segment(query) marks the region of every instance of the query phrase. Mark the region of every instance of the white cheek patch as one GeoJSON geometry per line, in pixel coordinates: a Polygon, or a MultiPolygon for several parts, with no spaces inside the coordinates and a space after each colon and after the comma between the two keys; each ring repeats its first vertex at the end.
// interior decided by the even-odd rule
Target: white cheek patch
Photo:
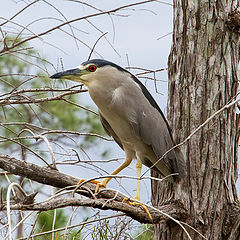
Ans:
{"type": "Polygon", "coordinates": [[[78,78],[73,77],[69,80],[76,82],[82,83],[82,81],[78,78]]]}
{"type": "Polygon", "coordinates": [[[86,68],[86,66],[81,65],[77,67],[78,69],[82,70],[86,68]]]}
{"type": "Polygon", "coordinates": [[[89,77],[88,74],[84,74],[86,75],[82,75],[81,78],[82,80],[87,81],[89,77]]]}

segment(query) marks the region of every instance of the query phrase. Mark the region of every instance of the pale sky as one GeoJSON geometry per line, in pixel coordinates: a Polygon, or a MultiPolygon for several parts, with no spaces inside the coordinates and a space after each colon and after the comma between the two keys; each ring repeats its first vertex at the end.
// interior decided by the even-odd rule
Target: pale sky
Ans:
{"type": "MultiPolygon", "coordinates": [[[[71,34],[71,30],[68,26],[62,27],[65,32],[56,30],[47,35],[43,36],[41,40],[37,39],[30,42],[33,46],[37,48],[41,55],[54,64],[55,68],[62,69],[58,62],[61,57],[64,69],[70,69],[79,65],[87,59],[90,51],[81,41],[92,47],[102,33],[109,32],[106,36],[110,44],[103,37],[97,45],[96,50],[103,58],[114,62],[124,67],[128,66],[128,59],[130,65],[154,70],[161,68],[166,68],[171,45],[172,19],[172,6],[158,2],[152,2],[122,10],[113,15],[104,15],[87,19],[91,22],[84,20],[76,22],[72,24],[75,37],[81,40],[74,41],[73,37],[67,34],[71,34]]],[[[33,5],[12,20],[24,26],[28,25],[28,29],[37,34],[65,21],[64,17],[68,20],[91,14],[98,13],[98,11],[76,1],[58,0],[47,0],[52,6],[43,1],[33,5]],[[37,18],[42,20],[34,22],[37,18]]],[[[164,113],[166,113],[167,95],[167,72],[157,73],[157,80],[164,80],[157,83],[158,90],[161,94],[156,93],[154,83],[149,80],[146,85],[160,106],[164,113]]],[[[0,16],[8,19],[25,6],[31,1],[7,0],[1,0],[0,16]]],[[[117,1],[107,0],[91,0],[86,2],[102,10],[109,10],[117,7],[135,2],[126,0],[117,1]]],[[[124,157],[123,152],[114,144],[110,144],[115,148],[111,157],[124,157]]],[[[7,30],[16,31],[16,25],[12,24],[8,24],[7,30]]],[[[47,70],[50,75],[57,71],[50,66],[47,70]]],[[[83,101],[86,103],[92,103],[86,93],[83,101]]],[[[94,54],[92,58],[101,58],[94,54]]],[[[136,184],[131,182],[134,190],[136,184]]],[[[69,175],[72,170],[66,170],[69,175]]],[[[26,29],[23,34],[29,33],[26,29]]],[[[130,173],[134,176],[134,170],[130,173]]],[[[73,175],[78,176],[77,171],[73,175]]],[[[166,3],[171,3],[171,1],[166,1],[166,3]]],[[[135,164],[131,167],[135,168],[135,164]]],[[[131,72],[136,73],[136,71],[131,72]]]]}
{"type": "MultiPolygon", "coordinates": [[[[72,24],[75,37],[81,40],[75,40],[68,35],[72,33],[68,25],[62,28],[69,33],[67,34],[64,31],[56,30],[47,35],[43,36],[41,40],[37,39],[30,42],[40,53],[40,55],[44,57],[54,64],[55,68],[62,69],[58,62],[61,57],[64,69],[74,68],[79,65],[88,58],[90,51],[81,41],[92,47],[96,41],[103,33],[108,32],[106,36],[107,40],[102,38],[97,45],[96,50],[103,58],[114,62],[124,67],[128,66],[128,60],[130,65],[150,69],[167,68],[167,60],[171,44],[172,19],[172,6],[160,3],[153,2],[146,4],[132,7],[128,9],[121,10],[114,15],[105,15],[87,19],[91,22],[84,20],[76,22],[72,24]],[[165,35],[162,39],[157,39],[165,35]]],[[[65,18],[69,20],[99,12],[87,6],[76,2],[60,0],[56,1],[48,1],[52,6],[42,1],[30,7],[16,17],[12,21],[24,26],[27,26],[29,30],[37,34],[65,21],[65,18]],[[36,21],[38,19],[42,20],[36,21]]],[[[165,81],[157,84],[158,90],[162,95],[156,93],[153,82],[147,81],[147,86],[165,113],[167,98],[167,71],[157,74],[157,79],[165,81]]],[[[25,6],[27,1],[1,0],[0,16],[8,19],[25,6]]],[[[133,3],[133,1],[120,1],[103,0],[99,1],[85,1],[99,9],[105,10],[109,10],[126,4],[133,3]]],[[[114,143],[110,143],[113,148],[112,157],[124,157],[124,152],[114,143]]],[[[84,173],[75,172],[71,169],[64,168],[65,172],[76,176],[83,175],[84,173]]],[[[81,99],[88,104],[93,102],[86,93],[81,99]]],[[[11,31],[16,31],[16,24],[8,24],[6,30],[11,31]]],[[[57,71],[53,68],[49,67],[48,72],[51,75],[57,71]]],[[[135,175],[135,163],[132,167],[131,175],[135,175]]],[[[113,168],[111,164],[106,167],[110,172],[113,168]]],[[[85,173],[84,177],[91,177],[92,174],[85,173]]],[[[134,191],[136,184],[131,181],[134,191]]],[[[29,31],[25,30],[22,34],[29,34],[29,31]]],[[[92,58],[101,58],[94,54],[92,58]]],[[[121,174],[128,174],[127,170],[121,174]]],[[[97,158],[97,153],[92,155],[97,158]]]]}

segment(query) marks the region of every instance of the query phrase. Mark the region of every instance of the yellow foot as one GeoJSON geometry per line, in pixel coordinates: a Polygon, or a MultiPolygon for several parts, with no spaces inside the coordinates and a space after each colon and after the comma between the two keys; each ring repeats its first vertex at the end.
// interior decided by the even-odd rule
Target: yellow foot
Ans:
{"type": "MultiPolygon", "coordinates": [[[[128,204],[134,206],[138,206],[136,205],[140,206],[144,209],[148,216],[151,222],[152,220],[152,218],[147,208],[144,204],[137,202],[135,202],[131,200],[128,200],[130,199],[125,197],[122,201],[122,203],[126,202],[128,204]]],[[[138,200],[137,197],[136,199],[138,200]]]]}
{"type": "MultiPolygon", "coordinates": [[[[96,180],[92,180],[89,182],[96,184],[96,187],[94,193],[98,193],[99,188],[102,187],[106,188],[106,183],[102,181],[101,182],[96,180]]],[[[79,185],[83,182],[87,180],[86,179],[82,179],[76,184],[79,185]]]]}

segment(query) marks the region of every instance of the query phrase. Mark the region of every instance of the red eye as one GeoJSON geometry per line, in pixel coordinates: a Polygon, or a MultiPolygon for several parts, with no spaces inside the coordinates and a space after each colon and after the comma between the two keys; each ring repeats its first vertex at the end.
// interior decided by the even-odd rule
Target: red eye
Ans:
{"type": "Polygon", "coordinates": [[[88,68],[90,72],[94,72],[96,70],[96,66],[94,65],[90,65],[88,68]]]}

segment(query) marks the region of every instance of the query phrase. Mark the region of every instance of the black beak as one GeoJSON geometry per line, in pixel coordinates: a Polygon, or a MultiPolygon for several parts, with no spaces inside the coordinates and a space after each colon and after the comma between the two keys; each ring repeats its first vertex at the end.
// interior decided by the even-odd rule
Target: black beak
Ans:
{"type": "Polygon", "coordinates": [[[49,77],[53,79],[58,79],[66,77],[66,79],[69,75],[70,77],[73,76],[79,76],[83,73],[82,72],[80,69],[76,68],[77,69],[72,69],[65,71],[57,73],[49,77]]]}

